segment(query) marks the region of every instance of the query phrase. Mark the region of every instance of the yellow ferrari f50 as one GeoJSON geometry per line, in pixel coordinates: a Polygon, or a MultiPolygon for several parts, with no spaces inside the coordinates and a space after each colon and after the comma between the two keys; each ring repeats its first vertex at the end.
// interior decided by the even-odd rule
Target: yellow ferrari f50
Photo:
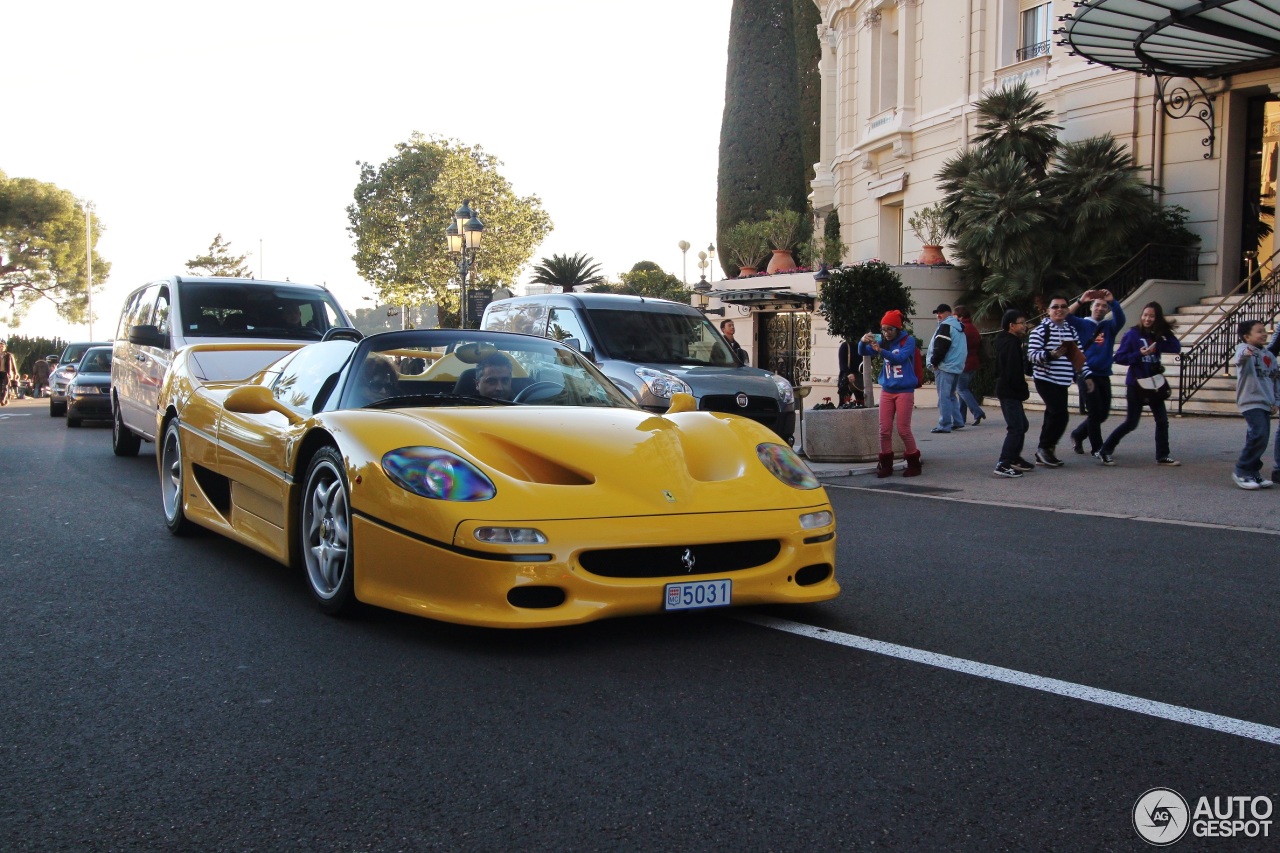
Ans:
{"type": "Polygon", "coordinates": [[[740,416],[696,409],[692,396],[675,393],[670,410],[661,416],[637,408],[577,351],[548,339],[505,333],[450,330],[388,332],[361,339],[352,329],[334,339],[296,348],[290,344],[209,344],[181,350],[166,377],[158,408],[159,468],[164,512],[169,529],[180,536],[196,524],[220,533],[290,566],[300,566],[321,609],[336,614],[357,601],[450,622],[499,627],[562,625],[621,615],[754,604],[816,602],[836,597],[834,516],[825,492],[803,461],[767,428],[740,416]],[[262,360],[282,356],[248,380],[224,381],[209,369],[225,352],[256,349],[262,360]]]}

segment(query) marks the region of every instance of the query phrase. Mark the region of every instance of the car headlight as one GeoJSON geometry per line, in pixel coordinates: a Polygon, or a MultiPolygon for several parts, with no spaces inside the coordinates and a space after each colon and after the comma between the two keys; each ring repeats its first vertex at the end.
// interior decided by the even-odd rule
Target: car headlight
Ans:
{"type": "Polygon", "coordinates": [[[817,489],[820,484],[817,478],[804,462],[788,446],[772,443],[763,443],[756,446],[757,456],[765,467],[780,481],[791,487],[804,490],[817,489]]]}
{"type": "Polygon", "coordinates": [[[393,482],[410,492],[430,499],[471,502],[491,500],[496,494],[496,488],[490,479],[475,466],[453,453],[439,448],[417,446],[400,448],[386,453],[382,458],[382,469],[393,482]]]}
{"type": "Polygon", "coordinates": [[[101,395],[106,393],[105,389],[99,386],[91,386],[71,385],[68,390],[70,396],[75,397],[95,395],[101,395]]]}
{"type": "Polygon", "coordinates": [[[635,368],[635,373],[653,395],[663,399],[670,399],[675,393],[680,392],[692,394],[692,388],[682,380],[670,374],[648,368],[635,368]]]}
{"type": "Polygon", "coordinates": [[[784,405],[794,405],[794,391],[790,382],[780,376],[773,374],[771,378],[777,387],[781,399],[784,405]]]}
{"type": "Polygon", "coordinates": [[[801,514],[800,521],[802,529],[817,529],[831,525],[833,521],[833,514],[827,510],[801,514]]]}

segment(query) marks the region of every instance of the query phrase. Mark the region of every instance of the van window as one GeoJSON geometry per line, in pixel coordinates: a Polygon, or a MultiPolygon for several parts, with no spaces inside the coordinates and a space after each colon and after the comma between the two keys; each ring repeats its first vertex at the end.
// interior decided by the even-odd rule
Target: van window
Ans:
{"type": "Polygon", "coordinates": [[[157,297],[153,314],[152,325],[155,325],[160,333],[167,335],[170,333],[169,315],[170,311],[170,299],[169,292],[167,287],[162,287],[157,297]]]}
{"type": "Polygon", "coordinates": [[[133,317],[137,310],[137,308],[142,299],[145,289],[141,289],[132,294],[127,300],[125,305],[121,313],[116,335],[116,340],[126,340],[129,332],[129,328],[134,322],[133,317]]]}
{"type": "Polygon", "coordinates": [[[484,317],[483,325],[486,330],[511,332],[523,334],[530,334],[545,337],[547,307],[539,301],[523,302],[509,300],[489,304],[484,317]]]}
{"type": "Polygon", "coordinates": [[[598,342],[606,357],[635,362],[700,366],[737,367],[738,363],[721,335],[704,316],[683,313],[606,309],[588,309],[588,315],[598,335],[598,342]]]}
{"type": "Polygon", "coordinates": [[[179,296],[184,336],[188,338],[209,337],[244,337],[282,339],[317,340],[330,328],[337,324],[340,313],[330,294],[310,288],[231,283],[193,282],[183,284],[179,296]]]}
{"type": "Polygon", "coordinates": [[[548,328],[546,336],[561,343],[569,338],[576,338],[579,342],[579,346],[584,352],[590,350],[590,340],[585,334],[580,320],[572,309],[564,307],[554,307],[549,311],[548,328]]]}

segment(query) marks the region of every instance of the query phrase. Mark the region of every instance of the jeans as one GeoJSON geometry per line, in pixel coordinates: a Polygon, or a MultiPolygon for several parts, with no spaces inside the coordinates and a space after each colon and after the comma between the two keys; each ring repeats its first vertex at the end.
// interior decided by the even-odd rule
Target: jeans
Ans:
{"type": "Polygon", "coordinates": [[[1034,381],[1036,389],[1045,406],[1044,420],[1038,444],[1039,448],[1053,450],[1069,425],[1068,387],[1036,378],[1034,381]]]}
{"type": "Polygon", "coordinates": [[[879,423],[880,453],[893,454],[892,433],[895,422],[898,434],[903,440],[905,454],[910,455],[917,452],[917,445],[911,430],[911,422],[914,405],[914,392],[893,392],[881,391],[879,405],[879,423]]]}
{"type": "Polygon", "coordinates": [[[1103,444],[1102,451],[1111,454],[1122,439],[1136,428],[1140,422],[1143,406],[1150,406],[1155,422],[1156,460],[1170,456],[1169,433],[1169,424],[1165,401],[1151,394],[1146,394],[1136,385],[1129,385],[1126,389],[1127,412],[1125,421],[1113,431],[1103,444]]]}
{"type": "Polygon", "coordinates": [[[1103,445],[1101,426],[1109,416],[1112,398],[1110,376],[1105,377],[1091,377],[1094,384],[1094,393],[1086,393],[1083,379],[1079,384],[1080,397],[1088,414],[1087,420],[1083,422],[1072,431],[1070,436],[1074,443],[1082,443],[1088,438],[1090,452],[1097,452],[1103,445]]]}
{"type": "Polygon", "coordinates": [[[948,431],[965,423],[960,414],[959,401],[956,392],[960,374],[939,370],[934,373],[939,402],[939,428],[948,431]]]}
{"type": "Polygon", "coordinates": [[[1270,411],[1262,409],[1250,409],[1242,413],[1246,422],[1247,430],[1245,443],[1235,467],[1235,474],[1240,477],[1252,477],[1258,475],[1262,468],[1262,459],[1267,448],[1270,426],[1270,411]]]}
{"type": "Polygon", "coordinates": [[[959,403],[960,423],[965,422],[967,412],[972,412],[975,418],[985,418],[986,414],[980,405],[978,400],[971,390],[971,383],[976,371],[967,371],[960,374],[957,386],[957,392],[959,403]]]}
{"type": "Polygon", "coordinates": [[[1024,411],[1023,401],[1013,398],[999,398],[1001,409],[1007,428],[1007,432],[1001,450],[999,462],[1004,463],[1012,462],[1020,458],[1023,450],[1026,434],[1029,430],[1029,421],[1024,411]]]}

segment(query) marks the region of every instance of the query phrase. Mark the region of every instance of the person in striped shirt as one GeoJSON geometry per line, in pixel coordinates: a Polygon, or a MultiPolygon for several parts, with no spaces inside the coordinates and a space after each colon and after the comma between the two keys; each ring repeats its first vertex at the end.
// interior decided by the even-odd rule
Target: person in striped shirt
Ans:
{"type": "Polygon", "coordinates": [[[1056,447],[1069,423],[1068,390],[1081,374],[1089,383],[1082,342],[1073,326],[1067,321],[1069,304],[1065,297],[1056,295],[1050,299],[1046,318],[1031,332],[1028,347],[1028,357],[1033,366],[1033,376],[1035,387],[1045,406],[1044,419],[1035,456],[1037,464],[1052,468],[1062,467],[1064,463],[1056,456],[1056,447]]]}

